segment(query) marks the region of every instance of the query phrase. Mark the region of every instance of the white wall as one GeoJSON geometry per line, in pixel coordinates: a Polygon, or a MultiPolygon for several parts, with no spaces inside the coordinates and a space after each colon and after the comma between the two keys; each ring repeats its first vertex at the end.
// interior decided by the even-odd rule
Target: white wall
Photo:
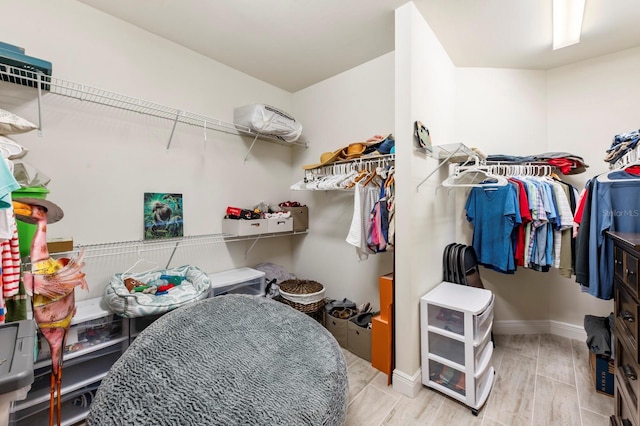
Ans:
{"type": "MultiPolygon", "coordinates": [[[[640,95],[640,75],[637,71],[640,64],[640,48],[635,48],[548,71],[548,136],[549,150],[574,152],[582,156],[590,166],[586,173],[570,176],[573,183],[581,189],[587,180],[608,170],[608,163],[604,162],[605,150],[609,147],[614,135],[640,129],[640,107],[637,101],[640,95]]],[[[613,311],[613,303],[600,300],[589,295],[579,293],[573,280],[561,279],[557,280],[550,298],[550,317],[559,321],[581,324],[584,314],[605,316],[613,311]]]]}
{"type": "MultiPolygon", "coordinates": [[[[458,100],[456,107],[456,129],[462,142],[471,147],[475,147],[488,154],[526,155],[547,152],[546,71],[485,68],[457,68],[458,100]]],[[[549,295],[553,280],[551,274],[531,271],[520,268],[515,275],[507,275],[481,268],[481,276],[485,286],[496,294],[495,321],[514,320],[530,321],[549,318],[549,295]]],[[[456,188],[457,242],[471,244],[473,229],[465,217],[464,203],[469,192],[467,188],[456,188]]]]}
{"type": "Polygon", "coordinates": [[[398,244],[396,252],[395,315],[396,325],[394,387],[409,395],[415,394],[417,387],[411,385],[419,384],[420,342],[419,299],[442,280],[442,251],[445,245],[454,237],[453,204],[443,191],[436,194],[435,188],[447,172],[445,166],[418,189],[418,185],[437,167],[437,162],[414,149],[413,129],[414,121],[421,120],[430,130],[435,144],[450,143],[454,137],[454,108],[456,100],[455,67],[423,18],[412,3],[407,3],[396,10],[395,125],[398,149],[396,159],[397,176],[396,227],[398,244]]]}
{"type": "MultiPolygon", "coordinates": [[[[352,142],[363,141],[376,134],[386,135],[394,132],[394,100],[394,54],[390,53],[293,94],[295,115],[302,123],[306,123],[304,132],[313,142],[303,154],[295,158],[291,182],[297,182],[305,176],[301,165],[318,163],[321,153],[348,146],[352,142]]],[[[294,253],[295,272],[300,277],[317,280],[325,285],[327,296],[336,299],[347,298],[359,304],[371,302],[374,308],[379,309],[378,276],[393,272],[393,252],[371,254],[367,260],[359,261],[355,248],[345,242],[353,215],[353,192],[339,191],[292,191],[291,198],[309,205],[310,223],[309,236],[295,240],[294,253]]]]}
{"type": "MultiPolygon", "coordinates": [[[[202,129],[178,124],[170,149],[166,150],[172,122],[45,93],[43,101],[43,136],[33,132],[14,137],[30,150],[24,160],[51,177],[49,198],[65,210],[64,220],[48,227],[49,237],[73,237],[75,244],[88,244],[138,240],[143,238],[142,202],[143,192],[178,192],[184,196],[185,235],[221,233],[221,221],[227,205],[251,207],[262,200],[275,203],[289,199],[292,157],[297,149],[259,141],[247,161],[243,161],[252,140],[209,130],[206,143],[202,129]]],[[[265,102],[289,111],[292,99],[290,94],[72,0],[9,0],[2,3],[3,23],[0,27],[0,40],[25,48],[27,54],[53,62],[53,76],[227,121],[233,121],[233,108],[251,102],[265,102]]],[[[192,264],[210,272],[270,261],[292,270],[291,250],[292,238],[285,237],[259,241],[245,259],[251,241],[179,249],[171,265],[192,264]]],[[[78,299],[99,296],[110,274],[122,271],[133,263],[134,259],[115,256],[88,259],[87,270],[91,292],[77,292],[78,299]]],[[[37,122],[35,89],[4,83],[0,88],[0,106],[37,122]]],[[[160,253],[146,253],[164,265],[170,254],[167,250],[160,253]]]]}

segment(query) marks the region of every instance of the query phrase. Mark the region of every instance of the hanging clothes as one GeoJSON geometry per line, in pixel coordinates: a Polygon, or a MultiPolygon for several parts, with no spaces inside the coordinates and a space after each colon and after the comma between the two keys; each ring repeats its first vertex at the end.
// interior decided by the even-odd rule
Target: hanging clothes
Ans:
{"type": "Polygon", "coordinates": [[[15,221],[11,199],[11,192],[21,187],[15,179],[12,172],[13,163],[6,159],[0,162],[0,215],[3,219],[0,242],[1,248],[2,264],[0,270],[0,283],[1,287],[0,296],[0,324],[5,322],[7,314],[7,309],[5,303],[5,298],[15,296],[18,291],[20,268],[20,261],[17,237],[17,227],[15,221]]]}
{"type": "Polygon", "coordinates": [[[356,183],[354,194],[354,212],[350,228],[346,240],[350,244],[355,246],[359,260],[366,260],[368,255],[392,250],[395,236],[394,215],[394,183],[395,179],[393,166],[389,166],[385,168],[380,167],[369,177],[356,183]]]}
{"type": "Polygon", "coordinates": [[[465,206],[467,220],[473,224],[473,238],[472,245],[478,256],[479,263],[489,268],[505,273],[513,273],[515,269],[515,254],[512,236],[515,226],[522,222],[519,210],[519,205],[514,187],[510,184],[503,186],[477,186],[472,188],[465,206]]]}
{"type": "Polygon", "coordinates": [[[480,263],[487,267],[505,273],[514,273],[518,266],[529,268],[543,272],[549,271],[550,267],[563,268],[565,277],[573,272],[572,263],[573,251],[571,242],[574,217],[569,195],[577,191],[572,186],[549,177],[527,176],[510,176],[508,186],[498,188],[498,193],[504,196],[513,192],[507,200],[494,200],[486,196],[486,188],[478,187],[471,190],[466,204],[467,218],[473,225],[474,248],[478,254],[480,263]],[[510,244],[511,248],[502,247],[500,256],[495,256],[496,252],[493,241],[497,241],[506,246],[510,244]],[[504,225],[505,215],[508,219],[508,227],[504,225]],[[483,219],[478,216],[478,211],[482,215],[483,219]]]}
{"type": "Polygon", "coordinates": [[[605,236],[606,231],[612,231],[634,233],[640,232],[640,199],[637,195],[640,188],[640,177],[622,170],[617,170],[600,176],[591,180],[587,193],[590,197],[586,199],[578,233],[579,249],[579,255],[576,261],[576,270],[577,280],[582,286],[582,290],[600,299],[608,300],[613,298],[613,242],[605,236]]]}
{"type": "Polygon", "coordinates": [[[351,224],[346,238],[346,242],[352,245],[356,248],[356,253],[360,261],[367,259],[371,251],[367,244],[367,238],[369,226],[370,213],[378,199],[378,189],[374,187],[364,185],[360,182],[356,182],[354,189],[354,209],[351,224]]]}

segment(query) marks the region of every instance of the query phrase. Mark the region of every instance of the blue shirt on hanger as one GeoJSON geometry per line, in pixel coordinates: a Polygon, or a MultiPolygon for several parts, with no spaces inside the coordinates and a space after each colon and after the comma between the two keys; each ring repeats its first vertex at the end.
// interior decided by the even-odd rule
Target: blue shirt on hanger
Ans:
{"type": "Polygon", "coordinates": [[[511,184],[501,186],[473,187],[467,199],[465,207],[467,220],[473,224],[473,240],[472,245],[478,256],[479,263],[489,268],[505,273],[511,273],[515,272],[514,248],[512,234],[514,229],[521,221],[516,192],[511,184]]]}

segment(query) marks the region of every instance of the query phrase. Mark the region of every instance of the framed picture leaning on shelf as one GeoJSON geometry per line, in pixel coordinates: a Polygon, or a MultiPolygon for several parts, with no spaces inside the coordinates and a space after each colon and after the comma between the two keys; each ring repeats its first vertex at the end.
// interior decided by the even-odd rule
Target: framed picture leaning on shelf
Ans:
{"type": "Polygon", "coordinates": [[[144,240],[182,237],[184,224],[183,221],[183,199],[182,194],[170,193],[144,193],[144,240]]]}

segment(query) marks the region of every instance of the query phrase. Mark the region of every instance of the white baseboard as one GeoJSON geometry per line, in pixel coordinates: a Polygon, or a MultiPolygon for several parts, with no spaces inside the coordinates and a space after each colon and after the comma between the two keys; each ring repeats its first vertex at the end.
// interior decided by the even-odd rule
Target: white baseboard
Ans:
{"type": "Polygon", "coordinates": [[[419,370],[411,376],[396,369],[393,372],[392,382],[394,390],[403,394],[413,399],[418,393],[422,387],[421,376],[421,369],[417,369],[419,370]]]}
{"type": "Polygon", "coordinates": [[[552,334],[578,340],[586,340],[587,335],[583,327],[576,325],[557,321],[549,320],[524,321],[516,320],[505,320],[503,321],[495,321],[493,325],[493,330],[494,334],[552,334]]]}

